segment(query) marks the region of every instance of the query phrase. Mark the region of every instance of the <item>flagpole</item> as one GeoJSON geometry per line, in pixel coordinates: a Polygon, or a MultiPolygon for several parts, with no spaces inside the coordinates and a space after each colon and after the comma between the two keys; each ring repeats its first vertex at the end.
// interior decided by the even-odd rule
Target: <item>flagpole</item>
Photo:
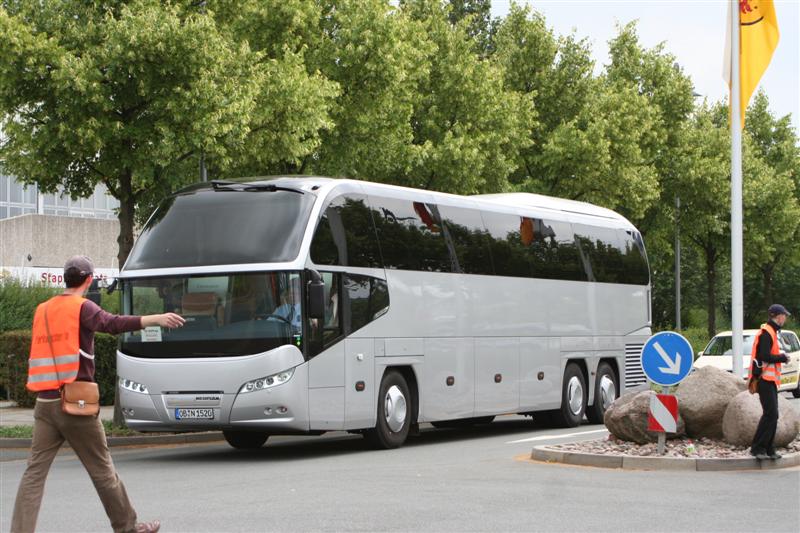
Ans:
{"type": "Polygon", "coordinates": [[[733,364],[732,368],[734,376],[742,376],[743,365],[743,287],[742,188],[742,140],[740,104],[741,98],[740,61],[739,0],[731,0],[731,102],[731,132],[732,136],[731,149],[731,278],[732,300],[732,342],[733,364]]]}

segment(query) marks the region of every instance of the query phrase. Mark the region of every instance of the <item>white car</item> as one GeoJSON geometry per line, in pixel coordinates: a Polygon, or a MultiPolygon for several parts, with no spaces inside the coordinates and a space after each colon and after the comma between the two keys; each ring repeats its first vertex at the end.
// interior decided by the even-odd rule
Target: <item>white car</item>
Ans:
{"type": "MultiPolygon", "coordinates": [[[[787,330],[781,330],[779,341],[782,349],[788,356],[789,362],[782,365],[781,380],[779,391],[788,391],[793,393],[794,397],[800,398],[800,340],[795,332],[787,330]]],[[[698,357],[694,362],[694,367],[698,368],[710,365],[732,373],[732,334],[729,330],[718,334],[710,341],[703,351],[698,353],[698,357]]],[[[754,339],[759,332],[757,329],[743,330],[743,353],[742,357],[743,379],[747,378],[754,339]]]]}

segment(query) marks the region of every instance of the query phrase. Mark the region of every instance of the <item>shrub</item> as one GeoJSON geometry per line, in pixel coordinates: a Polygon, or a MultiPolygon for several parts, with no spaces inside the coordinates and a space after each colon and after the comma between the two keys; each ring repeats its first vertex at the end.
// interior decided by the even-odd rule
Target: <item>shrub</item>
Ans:
{"type": "Polygon", "coordinates": [[[693,353],[696,359],[698,352],[704,349],[710,340],[708,336],[707,328],[703,327],[696,328],[686,328],[679,332],[691,343],[693,349],[693,353]]]}
{"type": "MultiPolygon", "coordinates": [[[[53,296],[61,293],[64,289],[38,283],[24,284],[13,278],[0,278],[0,317],[0,332],[7,331],[28,329],[32,327],[34,313],[37,306],[53,296]]],[[[120,291],[108,295],[105,290],[100,290],[100,306],[105,310],[114,314],[119,314],[120,306],[120,291]]]]}
{"type": "Polygon", "coordinates": [[[0,320],[0,332],[5,331],[31,329],[34,312],[37,306],[51,297],[61,292],[63,289],[38,284],[24,285],[17,280],[4,278],[0,282],[0,320]]]}
{"type": "MultiPolygon", "coordinates": [[[[10,398],[15,401],[21,407],[33,407],[36,395],[26,389],[28,360],[31,338],[30,330],[18,330],[0,333],[0,386],[6,390],[10,398]]],[[[99,384],[101,405],[113,405],[116,382],[116,356],[117,340],[115,336],[104,334],[95,334],[95,381],[99,384]]]]}

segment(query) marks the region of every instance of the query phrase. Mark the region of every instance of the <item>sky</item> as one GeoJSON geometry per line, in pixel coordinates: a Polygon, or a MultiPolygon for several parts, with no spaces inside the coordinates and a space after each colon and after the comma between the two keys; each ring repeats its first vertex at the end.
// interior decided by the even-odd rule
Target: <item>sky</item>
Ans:
{"type": "MultiPolygon", "coordinates": [[[[722,77],[728,0],[516,0],[517,4],[530,6],[544,15],[547,26],[558,36],[573,33],[578,37],[589,39],[598,72],[609,61],[607,42],[616,35],[617,24],[623,25],[633,20],[639,20],[637,27],[640,43],[648,49],[662,42],[694,83],[695,91],[710,102],[723,100],[728,94],[727,85],[722,77]]],[[[793,127],[800,135],[800,0],[774,0],[780,35],[780,40],[771,62],[759,85],[767,95],[773,115],[780,117],[791,114],[793,127]]],[[[492,17],[504,17],[510,9],[511,0],[492,0],[492,17]]]]}

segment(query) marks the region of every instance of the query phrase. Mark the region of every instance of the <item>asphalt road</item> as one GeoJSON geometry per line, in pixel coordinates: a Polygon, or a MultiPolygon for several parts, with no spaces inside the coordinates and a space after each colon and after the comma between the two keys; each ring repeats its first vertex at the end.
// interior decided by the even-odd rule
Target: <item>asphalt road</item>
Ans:
{"type": "MultiPolygon", "coordinates": [[[[584,425],[579,428],[555,430],[538,427],[527,418],[511,416],[498,418],[493,424],[465,430],[437,430],[427,425],[400,450],[371,451],[360,436],[337,432],[320,437],[273,437],[261,451],[237,452],[224,443],[113,449],[114,461],[142,520],[162,519],[164,532],[265,531],[640,531],[797,532],[800,528],[800,468],[765,471],[687,472],[615,470],[535,463],[527,459],[534,444],[604,437],[604,426],[584,425]]],[[[48,478],[38,532],[80,532],[109,531],[107,519],[81,464],[69,451],[58,456],[48,478]]],[[[25,466],[24,453],[4,450],[0,467],[0,529],[8,531],[16,488],[25,466]]]]}

